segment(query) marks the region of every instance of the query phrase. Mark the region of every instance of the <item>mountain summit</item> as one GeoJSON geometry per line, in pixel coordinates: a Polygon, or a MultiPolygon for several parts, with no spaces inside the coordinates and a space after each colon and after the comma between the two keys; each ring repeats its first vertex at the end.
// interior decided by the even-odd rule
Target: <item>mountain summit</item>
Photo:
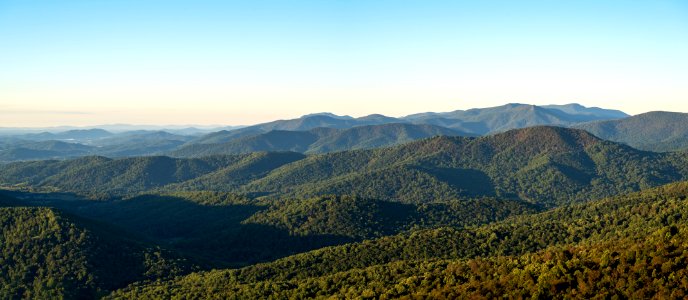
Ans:
{"type": "Polygon", "coordinates": [[[477,135],[481,135],[505,131],[511,129],[521,128],[540,125],[549,125],[568,126],[579,123],[600,120],[605,120],[621,118],[628,116],[624,113],[616,110],[610,110],[593,107],[588,108],[578,104],[540,106],[516,103],[511,103],[501,106],[485,108],[479,108],[441,113],[424,113],[411,115],[401,118],[413,123],[437,125],[477,135]]]}

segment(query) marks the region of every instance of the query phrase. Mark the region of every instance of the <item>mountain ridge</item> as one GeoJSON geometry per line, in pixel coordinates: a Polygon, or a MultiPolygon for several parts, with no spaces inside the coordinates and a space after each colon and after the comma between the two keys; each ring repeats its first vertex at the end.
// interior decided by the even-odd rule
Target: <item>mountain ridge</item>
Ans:
{"type": "MultiPolygon", "coordinates": [[[[115,158],[169,154],[176,156],[194,156],[214,154],[246,153],[253,151],[292,151],[308,153],[317,153],[389,146],[435,135],[454,135],[477,136],[497,133],[512,129],[543,125],[570,126],[589,121],[614,119],[625,116],[624,112],[593,107],[589,108],[578,104],[540,106],[516,103],[512,103],[501,106],[435,113],[420,113],[398,118],[375,114],[360,117],[340,116],[328,112],[307,114],[295,119],[279,120],[238,128],[230,128],[205,134],[192,128],[176,128],[165,131],[140,129],[122,132],[112,132],[101,129],[72,129],[65,131],[21,134],[0,137],[0,161],[17,161],[37,159],[61,159],[89,155],[101,155],[115,158]],[[45,142],[51,140],[76,143],[94,148],[65,151],[37,148],[29,142],[45,142]],[[336,129],[349,132],[325,131],[317,128],[336,129]],[[288,133],[284,131],[311,132],[312,136],[302,133],[288,133]],[[272,131],[282,132],[282,137],[275,135],[272,131]],[[406,126],[394,129],[390,126],[406,126]],[[443,128],[428,128],[434,126],[443,128]]],[[[122,126],[108,126],[109,129],[126,128],[122,126]]]]}
{"type": "Polygon", "coordinates": [[[452,136],[457,135],[470,135],[459,131],[432,125],[420,125],[404,123],[388,123],[379,125],[365,125],[344,129],[340,129],[324,127],[319,127],[305,131],[272,130],[265,133],[240,137],[221,143],[188,144],[169,153],[173,156],[184,157],[193,157],[218,154],[236,154],[265,151],[289,151],[307,153],[322,153],[338,151],[376,148],[399,144],[438,135],[452,136]]]}
{"type": "Polygon", "coordinates": [[[618,142],[621,142],[640,149],[652,151],[674,151],[688,148],[688,114],[682,113],[659,111],[655,111],[632,116],[624,119],[601,121],[579,124],[574,126],[575,128],[584,129],[602,138],[618,142]]]}
{"type": "MultiPolygon", "coordinates": [[[[514,103],[499,106],[483,108],[477,108],[440,113],[420,113],[397,118],[376,114],[355,118],[348,116],[340,116],[330,113],[320,113],[305,115],[299,118],[286,120],[279,120],[250,126],[225,133],[226,137],[222,139],[223,143],[229,141],[235,136],[244,136],[250,132],[251,134],[262,133],[273,130],[305,131],[318,127],[325,127],[343,129],[359,126],[384,124],[389,123],[408,123],[440,126],[464,132],[471,135],[482,135],[506,130],[538,125],[570,125],[576,123],[610,118],[610,114],[616,117],[627,115],[620,111],[595,108],[587,108],[580,105],[574,107],[570,104],[562,106],[551,107],[514,103]],[[575,107],[565,113],[564,108],[575,107]]],[[[213,135],[214,141],[218,142],[218,134],[213,135]]],[[[202,137],[194,142],[204,143],[202,137]]]]}
{"type": "Polygon", "coordinates": [[[257,153],[190,158],[150,157],[115,159],[91,158],[82,163],[77,160],[17,163],[8,164],[0,173],[0,180],[9,185],[26,184],[37,187],[50,187],[72,192],[128,194],[150,189],[185,190],[206,189],[272,197],[293,196],[304,197],[332,194],[344,194],[407,203],[422,203],[433,199],[442,200],[461,199],[479,196],[496,196],[508,199],[519,199],[548,206],[579,201],[593,196],[600,197],[622,192],[634,191],[687,178],[688,170],[685,166],[686,156],[680,153],[665,154],[641,151],[622,144],[605,141],[583,130],[546,126],[512,130],[483,137],[453,137],[441,136],[390,147],[309,155],[291,152],[266,152],[266,155],[285,158],[284,163],[270,164],[257,153]],[[232,172],[239,167],[246,176],[232,172]],[[38,167],[42,172],[34,173],[38,167]]]}

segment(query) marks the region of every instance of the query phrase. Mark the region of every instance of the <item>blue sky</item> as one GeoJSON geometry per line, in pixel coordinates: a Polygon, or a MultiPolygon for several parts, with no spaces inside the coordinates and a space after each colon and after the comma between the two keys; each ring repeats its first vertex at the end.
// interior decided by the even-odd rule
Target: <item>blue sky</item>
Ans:
{"type": "Polygon", "coordinates": [[[688,111],[688,1],[354,1],[96,1],[64,1],[0,0],[0,126],[92,125],[106,123],[167,124],[248,124],[322,111],[358,116],[375,113],[397,116],[424,111],[442,111],[499,105],[510,102],[541,104],[578,102],[585,105],[617,108],[634,114],[653,110],[688,111]]]}

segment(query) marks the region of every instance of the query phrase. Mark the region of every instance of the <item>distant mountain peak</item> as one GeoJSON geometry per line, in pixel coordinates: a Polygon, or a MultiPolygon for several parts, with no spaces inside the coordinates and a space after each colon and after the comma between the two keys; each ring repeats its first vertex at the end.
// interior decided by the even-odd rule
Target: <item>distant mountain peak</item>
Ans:
{"type": "Polygon", "coordinates": [[[388,117],[382,114],[369,114],[371,115],[364,116],[359,118],[359,119],[366,118],[386,118],[388,117]]]}
{"type": "MultiPolygon", "coordinates": [[[[502,106],[505,107],[521,107],[526,106],[531,107],[536,105],[534,105],[521,103],[515,102],[511,103],[508,103],[502,106]]],[[[497,107],[499,107],[498,105],[497,107]]]]}
{"type": "MultiPolygon", "coordinates": [[[[586,108],[586,107],[578,103],[567,103],[569,104],[564,104],[560,106],[566,107],[581,108],[586,108]]],[[[592,108],[598,108],[596,107],[589,107],[592,108]]]]}
{"type": "Polygon", "coordinates": [[[398,119],[380,114],[371,114],[369,115],[357,118],[356,119],[356,120],[363,121],[377,120],[381,121],[396,122],[401,121],[399,120],[398,119]]]}
{"type": "Polygon", "coordinates": [[[353,117],[346,115],[341,116],[328,112],[322,112],[318,113],[313,113],[304,115],[299,118],[308,118],[313,117],[324,116],[333,118],[338,119],[343,119],[347,120],[349,119],[353,119],[353,117]]]}
{"type": "Polygon", "coordinates": [[[587,107],[583,105],[576,103],[568,103],[570,104],[556,105],[544,105],[541,107],[548,109],[553,109],[558,110],[564,112],[568,114],[591,115],[595,115],[605,117],[611,119],[616,119],[628,117],[629,115],[619,110],[607,109],[596,107],[587,107]]]}

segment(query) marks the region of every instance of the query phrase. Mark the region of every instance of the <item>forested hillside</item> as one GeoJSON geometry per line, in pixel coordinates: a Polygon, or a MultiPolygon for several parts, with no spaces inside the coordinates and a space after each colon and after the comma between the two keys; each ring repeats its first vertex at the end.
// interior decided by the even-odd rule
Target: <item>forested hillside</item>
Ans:
{"type": "MultiPolygon", "coordinates": [[[[547,298],[556,295],[587,298],[598,295],[632,298],[653,295],[682,298],[686,284],[681,279],[687,266],[682,240],[688,231],[688,182],[670,183],[688,179],[688,152],[655,153],[600,139],[584,130],[545,126],[519,129],[482,137],[438,136],[390,147],[315,154],[292,152],[261,152],[181,158],[158,156],[113,159],[99,156],[62,160],[15,162],[0,166],[0,183],[12,197],[0,195],[2,234],[2,296],[37,298],[171,298],[306,298],[337,297],[410,298],[436,297],[457,298],[510,296],[547,298]]],[[[307,132],[288,132],[300,136],[318,132],[329,137],[333,131],[355,133],[358,129],[318,129],[307,132]]]]}
{"type": "Polygon", "coordinates": [[[113,294],[112,298],[151,298],[172,296],[195,298],[259,298],[269,296],[290,298],[338,296],[388,298],[409,297],[494,297],[504,295],[516,297],[548,297],[566,295],[585,298],[602,296],[628,298],[656,296],[683,298],[688,290],[688,283],[683,280],[688,262],[686,243],[688,207],[688,183],[678,183],[638,193],[606,199],[581,205],[567,206],[539,214],[511,218],[494,224],[461,230],[439,229],[421,231],[354,244],[327,248],[241,269],[194,274],[168,281],[134,285],[113,294]]]}
{"type": "Polygon", "coordinates": [[[234,138],[222,143],[208,143],[208,139],[216,139],[217,135],[212,135],[202,142],[191,143],[171,152],[171,155],[181,157],[193,157],[222,154],[234,154],[264,151],[289,151],[305,153],[323,153],[339,151],[376,148],[394,145],[435,136],[470,136],[469,134],[446,128],[429,125],[418,125],[394,123],[392,124],[359,126],[348,129],[340,129],[320,127],[306,131],[297,131],[275,130],[260,134],[234,138]]]}
{"type": "Polygon", "coordinates": [[[367,197],[407,202],[421,202],[436,199],[466,198],[482,195],[521,199],[535,203],[550,205],[601,197],[632,191],[680,180],[688,174],[685,163],[686,155],[662,154],[639,151],[623,145],[603,141],[583,131],[553,127],[533,127],[480,138],[437,137],[396,147],[366,151],[352,151],[312,156],[277,169],[266,176],[243,187],[242,191],[281,194],[307,195],[348,193],[367,197]]]}
{"type": "Polygon", "coordinates": [[[657,153],[640,151],[627,146],[602,140],[584,131],[557,127],[532,127],[479,138],[453,137],[437,137],[388,148],[351,151],[306,156],[296,153],[262,153],[182,159],[163,157],[143,157],[112,160],[96,157],[75,160],[13,163],[0,170],[0,182],[7,186],[22,186],[88,194],[129,195],[152,189],[168,191],[187,190],[211,190],[272,197],[307,197],[331,194],[346,194],[375,199],[414,203],[488,196],[506,199],[520,199],[531,203],[551,206],[639,190],[688,178],[687,156],[683,153],[657,153]]]}
{"type": "Polygon", "coordinates": [[[12,163],[4,166],[0,172],[0,179],[4,184],[23,185],[83,193],[102,197],[113,196],[135,192],[139,192],[148,189],[195,178],[241,161],[250,155],[239,155],[235,156],[225,156],[207,157],[200,159],[177,159],[161,156],[118,159],[111,159],[103,157],[85,157],[77,159],[64,161],[39,161],[12,163]]]}
{"type": "Polygon", "coordinates": [[[18,193],[23,199],[23,205],[54,207],[82,217],[115,225],[166,247],[194,257],[204,262],[204,266],[225,267],[245,266],[327,246],[397,234],[405,231],[444,226],[461,227],[484,224],[504,219],[510,216],[537,212],[538,208],[520,201],[502,200],[488,198],[457,201],[436,202],[416,205],[347,196],[326,196],[303,199],[256,200],[229,193],[203,192],[177,192],[164,195],[146,195],[114,201],[100,201],[69,199],[45,198],[32,194],[18,193]]]}
{"type": "Polygon", "coordinates": [[[0,300],[308,300],[410,300],[591,299],[595,300],[688,299],[688,0],[644,1],[372,1],[360,0],[160,1],[0,1],[0,300]]]}
{"type": "Polygon", "coordinates": [[[191,264],[179,256],[161,248],[132,240],[118,230],[44,207],[20,207],[20,201],[4,196],[0,196],[0,223],[1,227],[0,244],[0,298],[7,299],[29,298],[38,299],[48,299],[63,298],[71,299],[96,298],[105,294],[109,291],[139,280],[164,278],[192,271],[191,264]],[[9,201],[14,207],[6,207],[9,201]]]}
{"type": "Polygon", "coordinates": [[[579,124],[574,127],[583,129],[601,138],[613,141],[624,143],[636,148],[652,151],[674,151],[688,148],[688,114],[682,113],[655,111],[617,120],[610,120],[579,124]]]}

